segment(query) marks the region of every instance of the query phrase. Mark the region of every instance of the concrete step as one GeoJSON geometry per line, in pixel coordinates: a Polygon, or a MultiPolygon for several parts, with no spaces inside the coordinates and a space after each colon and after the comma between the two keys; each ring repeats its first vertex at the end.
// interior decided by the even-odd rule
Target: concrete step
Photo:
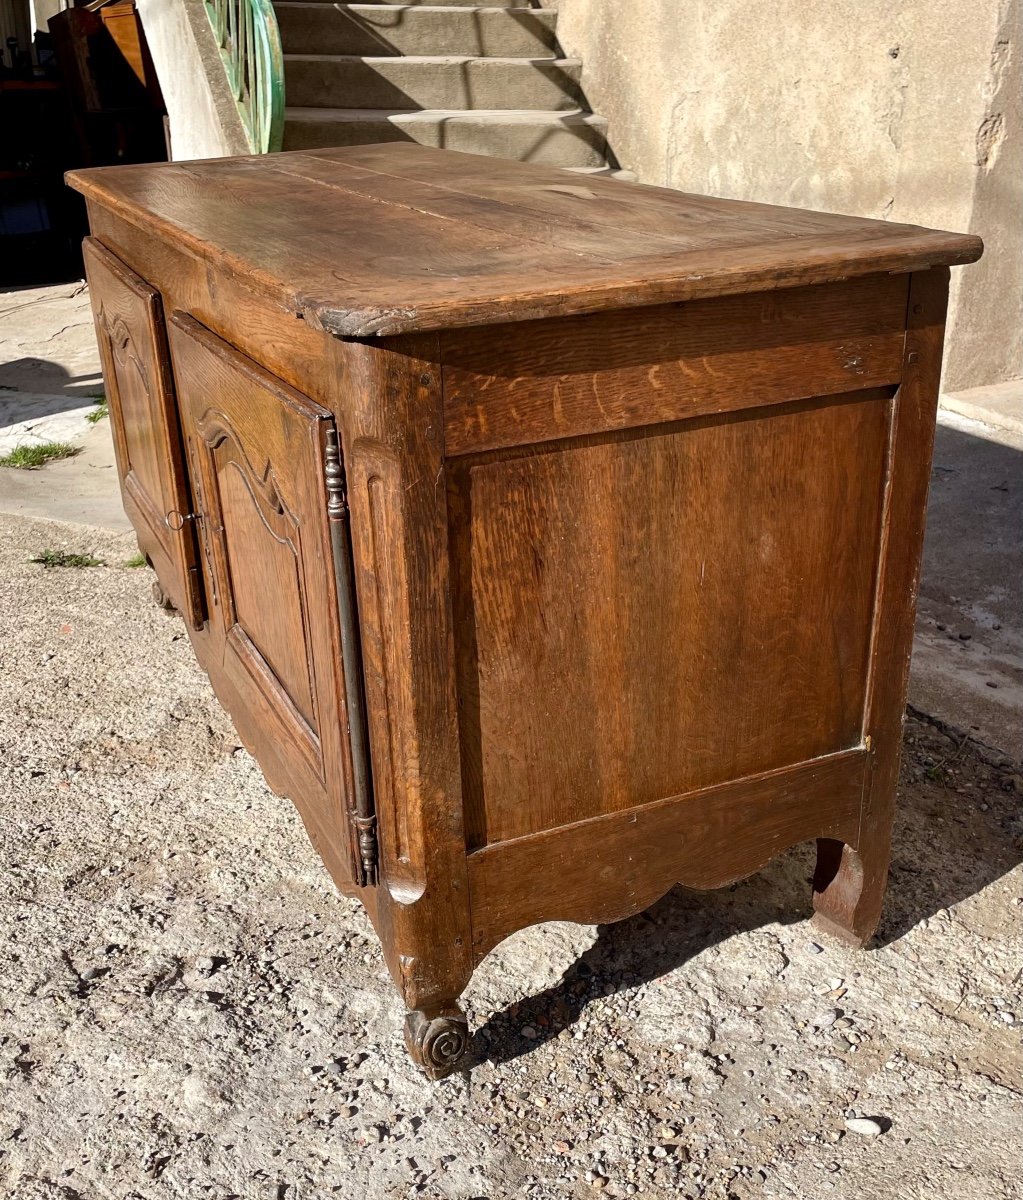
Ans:
{"type": "Polygon", "coordinates": [[[428,110],[410,112],[288,107],[285,116],[284,150],[292,150],[393,141],[412,141],[440,148],[565,167],[605,167],[607,119],[591,113],[516,111],[460,111],[428,110]]]}
{"type": "Polygon", "coordinates": [[[565,169],[577,174],[588,176],[598,176],[615,179],[619,181],[634,183],[638,181],[637,173],[629,170],[604,165],[596,167],[569,167],[565,169]]]}
{"type": "Polygon", "coordinates": [[[428,57],[371,58],[285,54],[286,99],[291,106],[366,109],[534,109],[550,111],[576,110],[585,105],[580,86],[581,63],[577,60],[504,58],[428,57]]]}
{"type": "Polygon", "coordinates": [[[406,54],[457,55],[541,58],[557,55],[555,32],[556,14],[553,10],[421,6],[405,8],[383,4],[327,4],[288,0],[274,4],[286,55],[307,53],[389,57],[406,54]]]}
{"type": "MultiPolygon", "coordinates": [[[[529,0],[489,0],[481,5],[480,0],[446,0],[441,5],[433,0],[361,0],[365,5],[386,5],[402,7],[465,8],[520,8],[525,9],[534,8],[529,0]]],[[[307,0],[307,2],[335,6],[338,0],[307,0]]],[[[282,0],[274,0],[275,6],[282,0]]]]}

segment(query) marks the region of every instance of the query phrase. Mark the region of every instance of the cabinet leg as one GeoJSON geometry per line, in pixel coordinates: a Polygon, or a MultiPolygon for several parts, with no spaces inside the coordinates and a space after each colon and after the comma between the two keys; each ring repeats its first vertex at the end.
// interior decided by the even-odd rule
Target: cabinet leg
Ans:
{"type": "Polygon", "coordinates": [[[468,1045],[468,1029],[466,1017],[458,1005],[453,1003],[435,1011],[413,1010],[406,1015],[404,1028],[406,1045],[409,1055],[431,1080],[439,1080],[451,1074],[462,1060],[468,1045]]]}
{"type": "Polygon", "coordinates": [[[154,581],[152,585],[152,596],[155,604],[165,612],[172,614],[177,611],[172,601],[167,595],[158,581],[154,581]]]}
{"type": "Polygon", "coordinates": [[[818,839],[817,860],[813,883],[813,902],[815,910],[815,924],[825,932],[834,935],[847,944],[859,947],[865,946],[874,933],[880,920],[887,874],[889,853],[889,839],[885,835],[873,845],[867,844],[858,850],[847,844],[831,839],[818,839]]]}
{"type": "MultiPolygon", "coordinates": [[[[151,588],[152,597],[156,606],[167,612],[172,614],[176,612],[175,606],[163,589],[157,577],[152,583],[151,588]]],[[[155,568],[151,558],[140,546],[140,551],[144,557],[148,568],[155,573],[155,568]]]]}

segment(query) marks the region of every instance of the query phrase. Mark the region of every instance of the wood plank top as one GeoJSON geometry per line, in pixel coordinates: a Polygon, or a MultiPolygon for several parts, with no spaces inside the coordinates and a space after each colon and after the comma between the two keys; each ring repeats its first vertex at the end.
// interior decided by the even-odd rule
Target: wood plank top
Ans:
{"type": "Polygon", "coordinates": [[[975,261],[983,251],[980,238],[896,223],[694,195],[523,163],[429,148],[413,143],[390,143],[225,159],[92,169],[68,173],[68,183],[92,202],[226,270],[313,326],[343,337],[367,337],[576,314],[835,281],[877,272],[900,273],[975,261]]]}

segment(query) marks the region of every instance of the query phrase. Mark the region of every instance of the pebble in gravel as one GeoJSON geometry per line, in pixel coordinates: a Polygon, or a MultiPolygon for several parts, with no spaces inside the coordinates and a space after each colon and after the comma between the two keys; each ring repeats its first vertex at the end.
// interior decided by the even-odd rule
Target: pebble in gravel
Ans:
{"type": "Polygon", "coordinates": [[[880,1122],[872,1118],[858,1117],[846,1119],[845,1126],[847,1130],[865,1137],[872,1138],[881,1135],[884,1131],[880,1122]]]}

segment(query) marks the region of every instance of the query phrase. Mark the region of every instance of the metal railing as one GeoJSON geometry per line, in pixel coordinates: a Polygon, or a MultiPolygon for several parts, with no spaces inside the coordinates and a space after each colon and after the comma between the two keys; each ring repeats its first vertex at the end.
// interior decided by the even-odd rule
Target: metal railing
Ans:
{"type": "Polygon", "coordinates": [[[205,0],[207,12],[219,45],[230,88],[238,107],[252,153],[266,153],[281,150],[284,122],[284,86],[283,59],[279,29],[271,0],[205,0]]]}

